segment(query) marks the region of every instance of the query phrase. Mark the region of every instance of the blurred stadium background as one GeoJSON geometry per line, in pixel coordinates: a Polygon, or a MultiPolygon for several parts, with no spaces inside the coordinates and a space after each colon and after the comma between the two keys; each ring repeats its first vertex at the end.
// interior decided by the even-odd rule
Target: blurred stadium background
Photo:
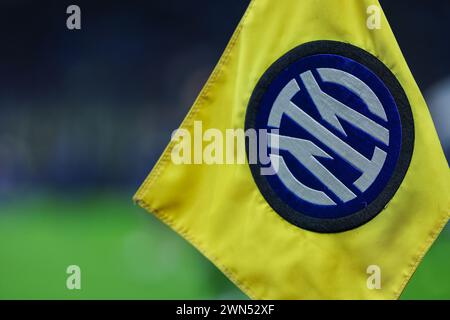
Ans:
{"type": "MultiPolygon", "coordinates": [[[[155,1],[75,1],[82,9],[82,31],[68,31],[65,26],[68,1],[43,1],[7,0],[0,3],[0,298],[122,298],[127,299],[162,298],[246,298],[217,269],[192,247],[156,219],[133,204],[130,198],[150,170],[167,143],[171,133],[182,120],[214,66],[245,9],[248,1],[175,0],[155,1]],[[67,291],[65,270],[69,264],[80,265],[82,273],[82,290],[67,291]]],[[[428,102],[446,153],[450,158],[450,44],[447,40],[450,29],[450,1],[437,1],[381,1],[411,69],[428,102]]],[[[447,227],[427,255],[404,293],[403,298],[433,298],[450,299],[450,231],[447,227]]]]}

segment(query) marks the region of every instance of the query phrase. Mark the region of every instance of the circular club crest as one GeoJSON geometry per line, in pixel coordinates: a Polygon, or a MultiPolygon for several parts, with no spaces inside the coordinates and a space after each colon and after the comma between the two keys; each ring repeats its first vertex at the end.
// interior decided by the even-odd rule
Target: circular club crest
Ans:
{"type": "MultiPolygon", "coordinates": [[[[273,209],[282,217],[298,227],[317,232],[328,233],[346,231],[360,226],[375,217],[386,205],[393,196],[404,178],[412,155],[414,140],[414,124],[410,106],[403,89],[394,75],[382,62],[368,52],[349,44],[332,41],[317,41],[304,44],[285,54],[268,69],[258,83],[251,97],[246,114],[246,130],[253,129],[260,133],[266,132],[268,143],[264,144],[259,139],[259,154],[265,151],[267,161],[257,160],[255,164],[249,161],[253,177],[261,193],[273,209]]],[[[249,158],[249,143],[247,143],[247,154],[249,158]]]]}

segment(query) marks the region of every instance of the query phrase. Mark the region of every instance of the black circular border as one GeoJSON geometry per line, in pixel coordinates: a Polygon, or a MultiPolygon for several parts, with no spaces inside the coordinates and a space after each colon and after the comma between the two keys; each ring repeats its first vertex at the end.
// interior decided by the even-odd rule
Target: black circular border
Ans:
{"type": "MultiPolygon", "coordinates": [[[[354,60],[367,67],[383,81],[393,97],[397,106],[402,126],[402,137],[400,154],[392,176],[383,191],[367,207],[348,216],[336,219],[326,219],[314,218],[303,214],[287,205],[272,189],[264,176],[260,175],[260,164],[249,164],[252,175],[262,195],[276,213],[291,223],[303,229],[321,233],[334,233],[346,231],[359,227],[372,219],[382,211],[397,191],[409,167],[414,147],[414,123],[410,105],[404,90],[395,76],[379,59],[361,48],[342,42],[327,40],[304,43],[288,52],[271,65],[258,82],[252,94],[247,108],[245,122],[245,129],[254,128],[257,114],[262,97],[273,80],[280,72],[299,59],[316,54],[337,54],[354,60]]],[[[249,144],[246,140],[246,153],[248,158],[249,144]]]]}

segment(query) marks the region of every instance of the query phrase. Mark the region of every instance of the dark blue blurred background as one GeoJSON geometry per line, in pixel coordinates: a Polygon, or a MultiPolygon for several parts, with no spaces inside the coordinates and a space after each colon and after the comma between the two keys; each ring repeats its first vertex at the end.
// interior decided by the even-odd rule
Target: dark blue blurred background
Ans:
{"type": "Polygon", "coordinates": [[[66,27],[66,8],[72,2],[62,1],[10,1],[1,3],[0,27],[1,31],[0,108],[0,183],[2,192],[10,192],[18,188],[34,186],[64,188],[92,186],[129,186],[136,188],[146,175],[168,141],[171,132],[181,121],[221,53],[246,6],[246,1],[227,2],[223,1],[168,1],[78,1],[82,14],[82,30],[70,32],[66,27]]]}

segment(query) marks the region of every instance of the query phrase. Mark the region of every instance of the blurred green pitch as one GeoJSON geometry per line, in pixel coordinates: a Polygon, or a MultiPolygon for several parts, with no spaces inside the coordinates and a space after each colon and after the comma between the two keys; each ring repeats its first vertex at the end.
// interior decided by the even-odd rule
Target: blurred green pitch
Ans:
{"type": "MultiPolygon", "coordinates": [[[[24,198],[7,204],[0,204],[0,299],[240,299],[246,297],[225,278],[216,268],[191,246],[159,221],[131,202],[131,193],[106,192],[87,195],[76,194],[71,198],[53,193],[24,198]],[[81,290],[67,290],[66,285],[66,268],[73,264],[81,267],[81,290]]],[[[403,294],[402,299],[450,299],[450,257],[450,235],[447,227],[427,255],[403,294]]]]}

